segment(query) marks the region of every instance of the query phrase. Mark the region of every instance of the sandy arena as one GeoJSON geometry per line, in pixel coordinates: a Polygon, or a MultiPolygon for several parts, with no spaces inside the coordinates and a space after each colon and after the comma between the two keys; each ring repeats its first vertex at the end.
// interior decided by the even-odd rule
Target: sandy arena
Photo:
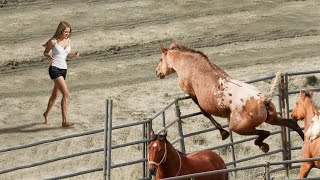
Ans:
{"type": "MultiPolygon", "coordinates": [[[[233,0],[175,0],[171,1],[159,0],[111,0],[106,2],[97,0],[64,0],[60,1],[42,0],[1,0],[0,5],[0,77],[0,149],[35,142],[42,140],[97,129],[104,128],[105,100],[111,98],[114,102],[114,124],[122,124],[152,116],[175,98],[184,95],[177,83],[176,74],[161,80],[154,75],[161,54],[160,45],[168,47],[172,42],[181,43],[205,53],[210,60],[221,67],[234,78],[245,81],[274,74],[278,71],[293,72],[320,70],[320,0],[247,0],[243,1],[233,0]],[[80,57],[68,61],[68,70],[67,83],[70,93],[68,118],[76,124],[68,129],[61,127],[60,101],[56,103],[49,117],[49,125],[45,126],[43,116],[53,85],[48,74],[49,61],[43,57],[43,43],[51,37],[60,21],[68,21],[73,27],[72,51],[80,51],[80,57]]],[[[0,170],[53,158],[86,150],[103,147],[103,136],[88,136],[30,148],[26,150],[0,154],[0,170]]],[[[72,159],[60,161],[32,168],[1,174],[0,179],[43,179],[71,173],[102,166],[102,153],[98,153],[94,156],[82,156],[72,159]]],[[[113,175],[113,179],[135,179],[141,176],[138,168],[124,171],[120,168],[113,175]]],[[[119,132],[114,141],[130,141],[139,131],[119,132]]],[[[70,179],[102,179],[102,173],[98,172],[70,179]]],[[[303,78],[295,83],[293,89],[306,88],[303,78]]],[[[269,92],[269,83],[260,86],[262,92],[269,92]]],[[[194,122],[196,126],[202,123],[211,124],[203,117],[203,121],[194,122]]],[[[313,169],[309,177],[316,177],[318,170],[313,169]]],[[[247,179],[245,174],[237,179],[247,179]]],[[[119,154],[119,159],[127,157],[119,154]]],[[[319,98],[319,94],[315,93],[315,98],[319,98]]],[[[254,151],[260,151],[253,145],[254,151]]],[[[286,179],[284,175],[277,179],[286,179]]]]}

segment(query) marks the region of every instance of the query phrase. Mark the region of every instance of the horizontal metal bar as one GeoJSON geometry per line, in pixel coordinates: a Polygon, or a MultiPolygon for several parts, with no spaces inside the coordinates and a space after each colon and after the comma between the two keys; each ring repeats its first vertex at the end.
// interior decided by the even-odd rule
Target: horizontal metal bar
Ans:
{"type": "MultiPolygon", "coordinates": [[[[319,177],[312,177],[314,178],[310,177],[308,178],[303,178],[303,179],[304,180],[319,180],[319,177]]],[[[302,180],[302,179],[290,179],[291,180],[302,180]]]]}
{"type": "Polygon", "coordinates": [[[160,134],[161,133],[173,125],[173,124],[178,122],[179,120],[180,119],[175,119],[175,120],[171,122],[167,125],[166,126],[161,128],[161,129],[156,132],[156,134],[160,134]]]}
{"type": "MultiPolygon", "coordinates": [[[[289,96],[291,94],[296,94],[300,93],[300,90],[295,90],[291,91],[288,91],[289,96]]],[[[312,88],[307,90],[311,91],[309,90],[317,92],[320,91],[320,88],[312,88]]]]}
{"type": "Polygon", "coordinates": [[[191,99],[191,97],[187,95],[186,96],[178,97],[176,100],[180,101],[183,100],[191,99]]]}
{"type": "Polygon", "coordinates": [[[177,138],[170,143],[173,145],[178,142],[185,137],[179,137],[177,138]]]}
{"type": "Polygon", "coordinates": [[[320,73],[320,70],[316,70],[312,71],[304,72],[299,72],[287,73],[287,76],[291,76],[302,75],[313,74],[320,73]]]}
{"type": "Polygon", "coordinates": [[[103,171],[103,168],[94,168],[96,169],[92,169],[78,172],[71,174],[60,176],[52,178],[46,179],[47,180],[58,180],[72,177],[81,175],[95,172],[99,171],[103,171]]]}
{"type": "Polygon", "coordinates": [[[292,163],[297,162],[302,162],[311,161],[320,160],[320,158],[308,158],[310,159],[294,160],[289,160],[278,162],[267,162],[263,164],[257,164],[248,166],[232,168],[217,170],[205,172],[200,173],[196,173],[187,175],[180,176],[167,178],[161,179],[164,180],[175,180],[188,179],[192,178],[199,177],[216,174],[221,173],[237,171],[242,170],[257,168],[269,166],[276,165],[280,165],[292,163]]]}
{"type": "Polygon", "coordinates": [[[301,150],[302,148],[302,146],[297,146],[299,147],[291,147],[291,150],[301,150]]]}
{"type": "Polygon", "coordinates": [[[194,113],[186,115],[179,117],[182,119],[184,119],[195,116],[203,114],[201,112],[197,112],[195,113],[194,113]]]}
{"type": "Polygon", "coordinates": [[[231,168],[218,170],[204,172],[200,173],[196,173],[187,175],[173,177],[161,179],[162,180],[175,180],[188,179],[198,177],[206,176],[216,174],[230,172],[242,170],[257,168],[264,167],[266,166],[266,162],[265,164],[258,164],[242,167],[231,168]]]}
{"type": "Polygon", "coordinates": [[[19,166],[17,167],[12,168],[0,171],[0,174],[2,174],[14,171],[21,169],[29,168],[45,164],[51,163],[57,161],[62,160],[79,156],[87,154],[93,154],[91,153],[101,152],[105,150],[102,148],[99,149],[96,149],[79,153],[71,154],[72,155],[63,156],[56,158],[44,161],[38,162],[32,164],[19,166]]]}
{"type": "Polygon", "coordinates": [[[143,159],[132,161],[118,164],[114,165],[111,166],[111,169],[117,168],[129,165],[137,164],[138,163],[147,162],[147,160],[148,159],[144,158],[143,159]]]}
{"type": "Polygon", "coordinates": [[[252,83],[261,81],[273,79],[275,76],[276,75],[270,75],[272,76],[268,76],[263,78],[254,79],[254,80],[245,81],[245,83],[251,84],[252,83]]]}
{"type": "Polygon", "coordinates": [[[159,111],[153,116],[150,118],[152,120],[159,116],[160,115],[164,112],[174,104],[176,103],[177,99],[176,99],[171,102],[166,106],[159,111]]]}
{"type": "MultiPolygon", "coordinates": [[[[203,130],[195,132],[189,133],[184,135],[184,137],[188,137],[196,135],[201,134],[208,132],[217,130],[217,128],[213,127],[211,128],[210,128],[203,130]]],[[[220,127],[225,128],[229,126],[227,125],[224,125],[220,127]]]]}
{"type": "Polygon", "coordinates": [[[140,140],[126,143],[122,144],[116,145],[111,146],[111,149],[115,149],[128,146],[135,145],[148,142],[150,141],[147,139],[142,139],[144,140],[140,140]]]}
{"type": "Polygon", "coordinates": [[[237,160],[233,162],[225,163],[228,165],[226,166],[232,165],[243,162],[254,159],[266,156],[272,155],[283,151],[281,149],[277,149],[279,150],[270,151],[266,153],[262,154],[260,154],[253,156],[237,160]]]}
{"type": "Polygon", "coordinates": [[[94,130],[81,133],[73,134],[65,136],[54,138],[37,142],[24,145],[17,146],[4,149],[0,150],[0,154],[1,153],[15,150],[27,148],[43,144],[49,143],[66,139],[77,137],[88,135],[104,132],[104,129],[97,129],[99,130],[94,130]]]}
{"type": "Polygon", "coordinates": [[[309,158],[294,160],[287,160],[279,162],[270,162],[270,165],[276,165],[289,164],[294,163],[307,162],[316,161],[320,161],[320,160],[319,156],[318,158],[309,158]]]}
{"type": "Polygon", "coordinates": [[[138,125],[142,125],[143,124],[148,123],[152,120],[151,119],[147,119],[147,120],[136,121],[131,123],[125,124],[114,126],[113,125],[112,130],[120,129],[123,128],[130,127],[138,125]]]}

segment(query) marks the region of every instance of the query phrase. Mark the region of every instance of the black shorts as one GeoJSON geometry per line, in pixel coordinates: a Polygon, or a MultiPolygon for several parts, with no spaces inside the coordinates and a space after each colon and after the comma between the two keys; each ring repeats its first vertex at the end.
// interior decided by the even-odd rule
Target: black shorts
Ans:
{"type": "Polygon", "coordinates": [[[67,69],[61,69],[54,66],[51,66],[50,64],[49,71],[49,75],[51,79],[55,79],[61,76],[63,76],[64,79],[66,79],[67,71],[67,69]]]}

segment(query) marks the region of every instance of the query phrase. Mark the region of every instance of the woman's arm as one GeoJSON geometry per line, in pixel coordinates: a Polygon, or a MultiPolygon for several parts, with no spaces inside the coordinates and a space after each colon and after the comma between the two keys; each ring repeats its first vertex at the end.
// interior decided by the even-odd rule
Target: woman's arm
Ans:
{"type": "Polygon", "coordinates": [[[69,53],[67,56],[67,58],[70,58],[79,57],[80,53],[78,52],[74,52],[76,53],[69,53]]]}
{"type": "Polygon", "coordinates": [[[56,40],[54,39],[49,40],[47,43],[46,42],[44,53],[43,53],[45,57],[49,59],[49,60],[53,60],[52,54],[51,56],[49,53],[50,51],[53,47],[56,42],[56,40]]]}

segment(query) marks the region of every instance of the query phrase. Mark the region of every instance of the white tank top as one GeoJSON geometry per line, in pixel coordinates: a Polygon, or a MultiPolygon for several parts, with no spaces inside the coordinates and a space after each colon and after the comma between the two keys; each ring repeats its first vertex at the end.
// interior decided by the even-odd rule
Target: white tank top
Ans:
{"type": "Polygon", "coordinates": [[[66,60],[67,56],[70,52],[71,51],[70,40],[68,40],[68,44],[66,48],[64,49],[58,42],[53,46],[52,51],[53,58],[52,63],[51,65],[61,69],[67,69],[67,65],[66,60]]]}

